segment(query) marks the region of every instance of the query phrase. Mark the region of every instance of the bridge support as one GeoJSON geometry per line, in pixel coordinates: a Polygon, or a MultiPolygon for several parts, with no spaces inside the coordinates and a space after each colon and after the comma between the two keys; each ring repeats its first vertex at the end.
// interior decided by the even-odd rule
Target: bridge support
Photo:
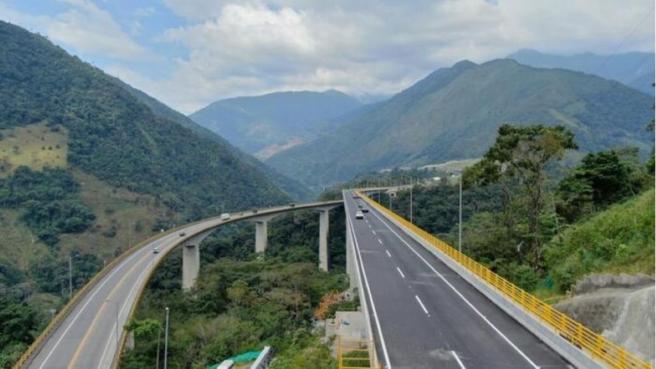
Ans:
{"type": "Polygon", "coordinates": [[[199,274],[200,264],[200,245],[205,238],[210,234],[212,230],[200,234],[185,241],[182,245],[182,251],[183,255],[182,260],[182,289],[186,291],[194,287],[199,274]]]}
{"type": "Polygon", "coordinates": [[[256,253],[263,253],[266,251],[268,244],[268,222],[272,220],[277,215],[270,215],[266,216],[262,216],[251,220],[255,223],[255,249],[256,253]]]}
{"type": "Polygon", "coordinates": [[[337,206],[330,206],[318,209],[320,217],[319,218],[319,268],[324,271],[328,271],[329,265],[328,239],[329,227],[329,211],[337,206]]]}
{"type": "Polygon", "coordinates": [[[346,272],[349,278],[349,288],[352,289],[358,286],[357,277],[358,272],[356,268],[355,259],[355,248],[353,243],[353,239],[350,231],[347,217],[346,224],[346,272]]]}

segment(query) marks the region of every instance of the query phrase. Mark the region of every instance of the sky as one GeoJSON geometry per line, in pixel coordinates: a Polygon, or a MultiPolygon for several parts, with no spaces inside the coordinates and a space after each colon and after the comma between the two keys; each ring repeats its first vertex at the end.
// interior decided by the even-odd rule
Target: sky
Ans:
{"type": "Polygon", "coordinates": [[[503,57],[522,48],[564,54],[587,52],[606,54],[634,51],[654,51],[654,0],[254,0],[0,0],[0,18],[46,36],[69,52],[159,99],[179,111],[189,114],[218,99],[286,90],[339,90],[364,99],[395,94],[436,69],[449,66],[463,59],[480,62],[503,57]]]}

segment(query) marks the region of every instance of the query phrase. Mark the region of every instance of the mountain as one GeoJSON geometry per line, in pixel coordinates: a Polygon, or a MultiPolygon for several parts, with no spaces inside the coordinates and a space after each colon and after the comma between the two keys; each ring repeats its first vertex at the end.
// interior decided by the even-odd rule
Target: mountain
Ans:
{"type": "Polygon", "coordinates": [[[586,53],[571,55],[548,54],[529,49],[522,49],[508,56],[522,64],[543,68],[562,68],[597,75],[607,79],[615,80],[645,93],[654,95],[654,71],[655,57],[654,53],[639,52],[605,55],[586,53]]]}
{"type": "MultiPolygon", "coordinates": [[[[66,133],[60,146],[65,146],[66,152],[61,167],[87,173],[111,185],[154,196],[171,209],[193,218],[217,213],[223,210],[238,209],[268,203],[287,201],[288,197],[271,182],[263,171],[246,161],[232,147],[218,139],[198,134],[202,129],[176,112],[155,101],[148,102],[146,97],[135,98],[135,91],[120,83],[114,78],[70,55],[44,38],[4,22],[0,26],[0,41],[3,46],[0,58],[0,129],[7,129],[44,124],[52,131],[66,133]]],[[[11,167],[5,175],[11,175],[11,167]]]]}
{"type": "Polygon", "coordinates": [[[322,186],[349,179],[359,173],[405,165],[420,165],[459,159],[476,158],[483,154],[495,138],[498,127],[503,123],[522,124],[537,123],[566,125],[575,132],[577,141],[583,150],[594,151],[614,146],[625,145],[637,146],[646,152],[651,149],[651,136],[645,127],[652,117],[652,97],[616,82],[577,72],[559,69],[543,69],[526,66],[509,59],[501,59],[479,65],[464,60],[449,68],[439,69],[414,85],[391,98],[353,116],[333,131],[325,134],[313,141],[278,154],[266,161],[284,174],[300,180],[317,190],[322,186]]]}
{"type": "Polygon", "coordinates": [[[322,92],[301,91],[287,92],[279,92],[258,96],[232,98],[218,101],[190,115],[190,118],[204,127],[222,136],[239,148],[260,158],[265,158],[307,141],[316,136],[317,132],[324,128],[327,122],[360,106],[360,102],[356,99],[338,91],[329,90],[322,92]]]}
{"type": "Polygon", "coordinates": [[[302,200],[309,200],[313,197],[309,189],[297,181],[280,174],[276,170],[233,146],[225,139],[214,132],[206,128],[201,126],[185,115],[172,109],[144,92],[133,87],[114,77],[114,82],[125,89],[137,99],[151,109],[154,114],[177,123],[182,126],[188,128],[201,137],[208,138],[231,150],[233,155],[237,157],[242,161],[262,172],[270,181],[293,199],[302,200]]]}

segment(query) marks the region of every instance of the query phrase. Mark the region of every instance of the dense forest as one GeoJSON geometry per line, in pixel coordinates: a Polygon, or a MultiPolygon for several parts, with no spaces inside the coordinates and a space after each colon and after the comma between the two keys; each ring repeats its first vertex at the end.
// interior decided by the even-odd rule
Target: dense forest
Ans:
{"type": "Polygon", "coordinates": [[[68,163],[114,185],[155,196],[171,209],[185,213],[192,219],[228,210],[287,201],[287,196],[274,186],[260,170],[236,156],[233,148],[198,134],[188,128],[155,113],[114,79],[95,68],[70,55],[44,38],[7,23],[0,22],[0,42],[3,46],[0,56],[0,128],[8,128],[46,121],[51,127],[63,126],[68,130],[69,138],[68,163]]]}
{"type": "MultiPolygon", "coordinates": [[[[466,169],[463,174],[463,251],[524,288],[546,296],[557,296],[569,290],[578,279],[591,272],[638,272],[653,274],[654,214],[653,159],[641,163],[636,149],[616,149],[586,154],[578,165],[565,171],[556,167],[566,151],[575,150],[575,137],[564,128],[536,126],[519,127],[503,126],[494,144],[479,163],[466,169]]],[[[457,182],[444,181],[415,187],[412,194],[414,223],[453,244],[458,244],[458,217],[459,191],[457,182]]],[[[410,191],[404,190],[391,200],[384,193],[372,197],[410,219],[410,191]]]]}
{"type": "MultiPolygon", "coordinates": [[[[273,221],[269,228],[269,247],[265,256],[254,254],[254,231],[252,226],[233,226],[217,232],[202,245],[201,273],[196,287],[188,294],[180,290],[180,255],[173,255],[158,269],[139,305],[135,318],[128,327],[135,334],[135,348],[124,355],[121,367],[128,369],[152,368],[158,358],[158,341],[160,360],[163,353],[162,331],[165,306],[171,310],[171,337],[169,355],[169,368],[203,368],[238,354],[271,345],[277,353],[271,369],[310,368],[334,368],[336,364],[328,347],[320,341],[321,331],[314,326],[315,312],[323,296],[332,292],[345,290],[348,286],[345,274],[344,215],[340,208],[331,213],[329,248],[332,270],[328,273],[318,270],[318,215],[310,211],[299,212],[273,221]]],[[[346,309],[354,309],[353,304],[347,304],[346,309]]]]}

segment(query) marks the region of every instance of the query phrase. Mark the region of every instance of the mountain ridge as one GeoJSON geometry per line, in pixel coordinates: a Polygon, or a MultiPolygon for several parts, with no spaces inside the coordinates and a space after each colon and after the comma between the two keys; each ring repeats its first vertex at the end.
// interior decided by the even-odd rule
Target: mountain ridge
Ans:
{"type": "Polygon", "coordinates": [[[266,156],[268,152],[276,152],[276,149],[290,147],[300,142],[306,142],[315,137],[317,133],[328,126],[331,120],[363,105],[356,99],[336,90],[327,90],[322,92],[310,91],[283,91],[260,95],[229,98],[216,101],[188,116],[200,125],[224,137],[236,147],[261,158],[266,156]]]}
{"type": "Polygon", "coordinates": [[[358,173],[405,165],[421,165],[449,160],[474,158],[480,156],[496,135],[496,130],[502,123],[525,124],[536,123],[563,124],[574,130],[584,150],[597,150],[616,145],[635,145],[644,149],[650,149],[648,133],[643,129],[651,114],[651,98],[618,82],[569,70],[535,68],[523,65],[511,59],[499,59],[478,65],[470,62],[460,62],[449,68],[441,68],[373,109],[346,122],[341,122],[340,127],[307,144],[298,146],[265,161],[283,173],[317,187],[349,179],[358,173]]]}

